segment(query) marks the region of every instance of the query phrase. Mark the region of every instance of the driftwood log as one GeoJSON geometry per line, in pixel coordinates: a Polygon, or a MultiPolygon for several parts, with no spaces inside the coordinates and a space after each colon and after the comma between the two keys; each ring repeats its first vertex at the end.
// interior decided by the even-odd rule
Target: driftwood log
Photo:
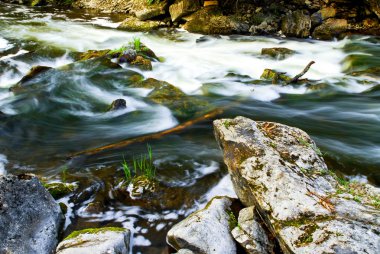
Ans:
{"type": "Polygon", "coordinates": [[[134,138],[126,140],[116,143],[103,146],[96,148],[83,151],[75,153],[70,155],[69,158],[85,155],[90,156],[107,150],[123,148],[136,143],[140,143],[155,139],[158,139],[164,136],[178,132],[183,130],[193,125],[206,120],[214,118],[219,115],[224,111],[224,108],[220,108],[214,110],[199,117],[185,122],[172,128],[163,131],[134,138]]]}

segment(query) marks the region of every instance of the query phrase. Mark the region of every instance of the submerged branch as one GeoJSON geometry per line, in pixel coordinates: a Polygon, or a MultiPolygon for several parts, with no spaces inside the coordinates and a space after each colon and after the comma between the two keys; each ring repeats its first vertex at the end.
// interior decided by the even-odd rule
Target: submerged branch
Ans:
{"type": "Polygon", "coordinates": [[[132,144],[137,143],[145,142],[149,140],[162,138],[161,137],[181,131],[193,125],[203,121],[209,119],[213,118],[220,114],[224,111],[223,107],[212,111],[197,118],[188,121],[174,127],[157,133],[149,134],[142,136],[123,141],[116,143],[104,146],[75,153],[69,156],[71,158],[78,156],[85,155],[92,155],[108,150],[114,149],[123,148],[132,144]]]}
{"type": "Polygon", "coordinates": [[[296,83],[297,83],[300,78],[308,72],[310,68],[315,62],[313,61],[311,61],[304,69],[302,72],[292,78],[290,81],[286,82],[287,84],[296,83]]]}

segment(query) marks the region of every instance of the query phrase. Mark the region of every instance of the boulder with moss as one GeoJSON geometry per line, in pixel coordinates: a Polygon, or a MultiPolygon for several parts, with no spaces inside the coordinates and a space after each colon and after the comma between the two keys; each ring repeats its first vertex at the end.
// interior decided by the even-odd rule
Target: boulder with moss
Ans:
{"type": "Polygon", "coordinates": [[[75,183],[71,183],[55,182],[51,182],[49,183],[45,183],[43,184],[44,186],[55,199],[58,199],[70,194],[71,193],[73,193],[78,187],[79,186],[75,183]]]}
{"type": "Polygon", "coordinates": [[[129,247],[130,235],[130,231],[127,229],[115,227],[106,227],[104,228],[93,228],[75,231],[68,236],[61,242],[59,244],[56,250],[56,254],[83,254],[106,253],[112,253],[125,254],[129,253],[130,245],[129,247]]]}
{"type": "Polygon", "coordinates": [[[272,122],[257,122],[241,116],[234,119],[223,119],[214,121],[215,136],[224,154],[224,160],[227,166],[236,192],[241,202],[248,207],[254,205],[266,226],[278,240],[283,252],[288,253],[367,253],[374,254],[380,252],[380,211],[379,207],[380,189],[366,184],[356,185],[336,176],[327,168],[320,151],[309,135],[300,129],[272,122]]]}
{"type": "Polygon", "coordinates": [[[187,95],[182,91],[178,88],[167,82],[150,78],[143,81],[132,84],[130,87],[152,89],[147,96],[148,99],[154,102],[165,106],[172,110],[172,112],[177,118],[182,119],[187,119],[199,116],[212,110],[212,106],[206,101],[196,97],[187,95]]]}
{"type": "Polygon", "coordinates": [[[249,30],[249,25],[244,24],[238,20],[235,16],[226,16],[218,9],[203,8],[198,11],[187,17],[186,18],[187,21],[183,27],[185,29],[190,32],[196,33],[207,34],[224,34],[243,33],[247,33],[249,30]]]}
{"type": "Polygon", "coordinates": [[[213,253],[236,254],[236,244],[231,234],[230,230],[236,226],[236,219],[230,217],[232,216],[231,206],[234,200],[228,197],[215,197],[207,204],[205,208],[194,213],[189,216],[184,220],[173,226],[169,231],[167,235],[167,243],[178,251],[182,249],[187,249],[196,253],[209,254],[213,253]]]}
{"type": "Polygon", "coordinates": [[[58,235],[63,218],[60,207],[46,189],[42,185],[36,176],[23,174],[18,176],[9,175],[5,176],[0,176],[0,253],[44,253],[48,254],[53,253],[58,242],[58,235]]]}
{"type": "Polygon", "coordinates": [[[148,32],[165,26],[165,24],[163,21],[151,20],[142,21],[139,19],[135,17],[132,16],[127,18],[117,27],[120,29],[133,32],[148,32]]]}
{"type": "Polygon", "coordinates": [[[77,54],[76,59],[79,61],[84,61],[92,59],[107,59],[118,62],[112,64],[119,65],[116,63],[126,63],[134,67],[138,68],[142,70],[152,70],[152,61],[159,61],[159,59],[153,51],[144,44],[140,42],[141,41],[137,38],[132,41],[124,45],[119,48],[111,50],[91,50],[81,53],[77,54]]]}
{"type": "Polygon", "coordinates": [[[174,187],[166,184],[155,179],[151,179],[144,175],[140,175],[135,177],[129,181],[122,180],[114,189],[116,191],[114,192],[116,199],[126,204],[141,207],[145,209],[158,209],[162,210],[171,209],[179,209],[183,206],[190,207],[193,203],[193,197],[190,197],[187,189],[185,188],[174,187]]]}
{"type": "Polygon", "coordinates": [[[262,74],[260,78],[266,80],[270,81],[274,84],[276,84],[280,82],[289,82],[291,79],[291,77],[287,76],[286,73],[280,72],[270,69],[265,69],[262,74]]]}

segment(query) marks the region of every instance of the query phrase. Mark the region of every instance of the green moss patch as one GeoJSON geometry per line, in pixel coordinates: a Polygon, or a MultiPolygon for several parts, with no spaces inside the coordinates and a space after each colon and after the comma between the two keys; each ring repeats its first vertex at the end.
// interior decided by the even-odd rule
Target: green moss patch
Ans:
{"type": "Polygon", "coordinates": [[[125,232],[125,230],[124,228],[116,227],[105,227],[103,228],[93,228],[85,229],[77,231],[72,232],[71,234],[67,236],[64,240],[67,240],[75,238],[82,234],[96,234],[108,232],[110,231],[115,232],[125,232]]]}

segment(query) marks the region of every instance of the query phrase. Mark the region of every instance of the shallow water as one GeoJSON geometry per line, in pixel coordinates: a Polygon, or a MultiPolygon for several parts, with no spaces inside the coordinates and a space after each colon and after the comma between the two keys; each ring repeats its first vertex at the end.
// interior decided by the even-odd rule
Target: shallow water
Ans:
{"type": "Polygon", "coordinates": [[[165,236],[170,227],[216,195],[234,195],[221,155],[213,136],[211,120],[198,123],[183,131],[149,142],[153,149],[158,180],[168,185],[168,191],[176,190],[179,197],[175,205],[167,208],[159,208],[138,206],[115,197],[114,187],[123,175],[121,164],[123,157],[128,161],[147,150],[145,142],[88,156],[71,156],[77,152],[168,129],[181,123],[168,108],[145,100],[147,90],[129,88],[129,77],[137,73],[171,83],[190,95],[206,100],[216,107],[226,108],[220,117],[246,116],[256,120],[274,121],[302,128],[314,138],[331,168],[361,180],[366,179],[380,186],[380,138],[379,132],[380,116],[379,89],[369,90],[380,83],[380,77],[367,75],[359,77],[350,76],[350,72],[378,66],[380,58],[380,39],[373,37],[352,37],[341,41],[323,42],[311,40],[295,40],[265,37],[235,36],[210,37],[204,40],[198,35],[179,30],[149,33],[131,33],[114,29],[123,16],[39,8],[31,9],[24,7],[0,4],[0,111],[7,115],[5,119],[0,118],[0,173],[32,172],[51,181],[77,182],[80,186],[74,195],[62,199],[68,206],[64,236],[76,229],[98,226],[117,225],[133,229],[133,253],[160,253],[166,249],[165,236]],[[121,69],[109,69],[93,64],[73,63],[72,52],[93,49],[117,48],[137,37],[166,61],[153,63],[153,71],[142,71],[125,66],[121,69]],[[312,89],[306,85],[288,86],[271,85],[266,82],[256,82],[265,68],[275,69],[293,75],[299,73],[313,59],[316,63],[305,76],[324,84],[322,89],[312,89]],[[15,94],[8,91],[34,64],[59,68],[36,80],[37,86],[25,93],[15,94]],[[262,47],[285,47],[295,50],[296,54],[284,60],[269,59],[260,55],[262,47]],[[127,110],[104,113],[113,100],[123,97],[127,102],[127,110]],[[103,205],[99,212],[89,212],[85,209],[90,202],[98,202],[103,205]]]}

